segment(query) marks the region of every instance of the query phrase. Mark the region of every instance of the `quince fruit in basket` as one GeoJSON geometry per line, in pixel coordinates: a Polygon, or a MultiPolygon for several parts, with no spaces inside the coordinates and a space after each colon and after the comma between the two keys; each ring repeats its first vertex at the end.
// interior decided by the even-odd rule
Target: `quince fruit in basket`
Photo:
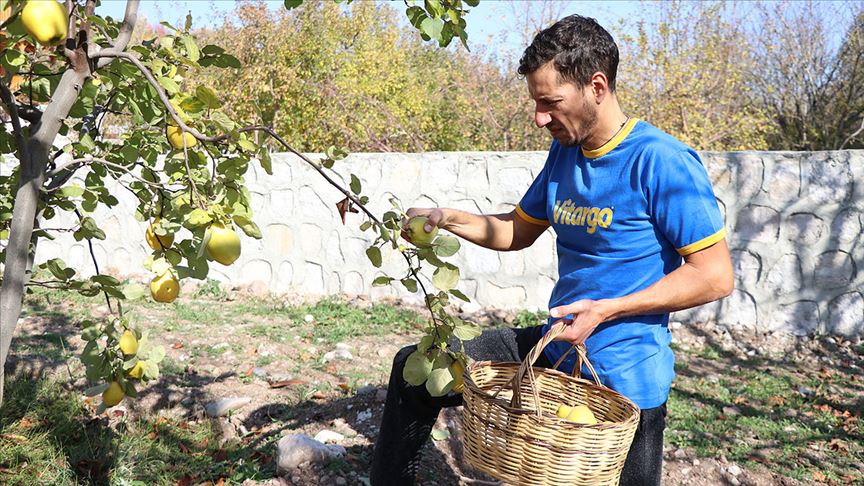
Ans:
{"type": "Polygon", "coordinates": [[[576,423],[590,425],[597,424],[598,422],[592,411],[585,405],[580,405],[573,407],[563,404],[561,404],[556,412],[557,417],[576,423]]]}

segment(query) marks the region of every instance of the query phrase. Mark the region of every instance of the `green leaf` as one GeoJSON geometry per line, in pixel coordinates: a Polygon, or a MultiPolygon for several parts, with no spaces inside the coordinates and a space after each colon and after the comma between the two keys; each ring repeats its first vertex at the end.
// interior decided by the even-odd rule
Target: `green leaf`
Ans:
{"type": "Polygon", "coordinates": [[[242,138],[236,141],[238,145],[243,151],[248,152],[256,152],[258,148],[254,143],[248,140],[242,138]]]}
{"type": "Polygon", "coordinates": [[[238,69],[242,68],[241,62],[235,57],[231,55],[226,53],[221,55],[219,61],[222,67],[229,67],[238,69]]]}
{"type": "Polygon", "coordinates": [[[452,289],[448,292],[463,301],[466,302],[470,302],[470,299],[462,292],[457,289],[452,289]]]}
{"type": "Polygon", "coordinates": [[[448,264],[447,265],[437,268],[433,274],[432,282],[435,287],[443,291],[448,291],[455,288],[458,283],[460,274],[458,267],[448,264]]]}
{"type": "Polygon", "coordinates": [[[482,333],[481,329],[477,326],[469,322],[465,321],[461,321],[461,323],[456,326],[454,330],[454,334],[461,340],[466,341],[473,339],[481,335],[482,333]]]}
{"type": "Polygon", "coordinates": [[[108,275],[95,275],[90,278],[90,280],[103,286],[116,286],[120,285],[120,281],[116,278],[112,276],[108,275]]]}
{"type": "Polygon", "coordinates": [[[240,227],[247,236],[258,239],[262,239],[262,234],[259,227],[250,219],[242,215],[234,215],[233,218],[234,222],[240,227]]]}
{"type": "Polygon", "coordinates": [[[182,39],[188,57],[191,61],[196,62],[200,59],[200,55],[199,50],[195,41],[193,37],[189,35],[185,35],[182,39]]]}
{"type": "Polygon", "coordinates": [[[420,28],[421,32],[427,36],[431,39],[438,40],[441,38],[441,34],[444,27],[444,21],[439,18],[427,18],[422,21],[420,28]]]}
{"type": "Polygon", "coordinates": [[[73,236],[77,241],[81,241],[83,239],[94,239],[104,240],[107,238],[103,230],[99,229],[94,219],[88,216],[82,219],[79,229],[74,232],[73,236]]]}
{"type": "Polygon", "coordinates": [[[403,379],[408,383],[414,385],[420,385],[426,380],[432,370],[432,361],[423,353],[418,350],[416,350],[407,358],[405,366],[403,369],[403,379]]]}
{"type": "Polygon", "coordinates": [[[64,187],[60,190],[60,194],[66,197],[79,197],[83,195],[85,190],[81,187],[76,185],[71,185],[73,186],[68,186],[64,187]]]}
{"type": "Polygon", "coordinates": [[[218,125],[223,131],[229,132],[235,129],[236,125],[234,121],[229,118],[224,112],[220,111],[215,111],[211,114],[210,119],[218,125]]]}
{"type": "Polygon", "coordinates": [[[123,289],[123,293],[127,300],[136,300],[146,295],[146,289],[142,285],[131,283],[126,285],[123,289]]]}
{"type": "Polygon", "coordinates": [[[428,335],[423,336],[418,344],[418,350],[423,353],[424,353],[434,344],[435,340],[434,336],[428,335]]]}
{"type": "Polygon", "coordinates": [[[223,48],[216,45],[209,44],[203,47],[201,50],[202,53],[209,56],[212,55],[219,55],[225,52],[223,48]]]}
{"type": "Polygon", "coordinates": [[[91,325],[85,327],[82,331],[81,336],[84,341],[94,341],[100,338],[102,334],[102,327],[91,322],[91,325]]]}
{"type": "Polygon", "coordinates": [[[287,10],[291,10],[300,6],[303,2],[303,0],[284,0],[284,5],[287,10]]]}
{"type": "Polygon", "coordinates": [[[431,433],[431,438],[435,441],[439,441],[448,439],[451,435],[448,429],[442,429],[434,428],[431,433]]]}
{"type": "Polygon", "coordinates": [[[180,92],[180,88],[178,84],[172,79],[165,77],[159,77],[158,80],[159,84],[165,89],[168,95],[172,96],[180,92]]]}
{"type": "Polygon", "coordinates": [[[187,219],[188,224],[194,227],[201,226],[210,223],[212,220],[211,216],[204,210],[200,208],[196,208],[188,214],[187,219]]]}
{"type": "Polygon", "coordinates": [[[444,9],[441,4],[438,0],[425,0],[425,9],[434,17],[441,17],[444,13],[444,9]]]}
{"type": "Polygon", "coordinates": [[[459,240],[454,237],[446,235],[440,235],[434,240],[433,244],[434,253],[440,257],[448,257],[457,253],[460,248],[459,240]]]}
{"type": "Polygon", "coordinates": [[[262,167],[268,175],[273,175],[272,166],[272,161],[270,153],[267,147],[262,146],[258,153],[258,159],[262,167]]]}
{"type": "Polygon", "coordinates": [[[365,231],[369,229],[372,225],[372,222],[370,221],[365,221],[365,222],[361,224],[359,228],[361,231],[365,231]]]}
{"type": "Polygon", "coordinates": [[[98,346],[97,341],[94,340],[87,343],[82,351],[81,357],[81,361],[86,365],[95,365],[100,363],[102,359],[100,351],[98,346]]]}
{"type": "Polygon", "coordinates": [[[416,280],[412,278],[405,278],[401,280],[401,282],[409,292],[417,292],[418,288],[418,285],[416,280]]]}
{"type": "Polygon", "coordinates": [[[151,360],[147,360],[144,364],[144,368],[142,378],[144,381],[148,381],[159,378],[159,371],[158,364],[151,360]]]}
{"type": "Polygon", "coordinates": [[[195,97],[202,102],[209,108],[213,109],[217,109],[221,107],[222,103],[214,91],[208,87],[201,85],[196,88],[195,97]]]}
{"type": "Polygon", "coordinates": [[[182,255],[178,252],[174,250],[170,250],[165,253],[165,258],[175,267],[181,263],[182,259],[182,255]]]}
{"type": "Polygon", "coordinates": [[[151,270],[157,275],[161,275],[165,272],[171,269],[170,263],[164,258],[158,258],[153,262],[151,266],[151,270]]]}
{"type": "Polygon", "coordinates": [[[104,384],[97,385],[89,388],[84,391],[84,395],[89,397],[93,397],[101,394],[107,390],[110,385],[109,383],[102,383],[104,384]]]}
{"type": "Polygon", "coordinates": [[[11,67],[17,67],[23,65],[26,61],[26,55],[23,53],[15,49],[6,49],[3,54],[2,62],[7,65],[11,67]]]}
{"type": "Polygon", "coordinates": [[[418,6],[411,6],[406,10],[406,14],[412,26],[419,29],[421,24],[428,16],[424,9],[418,6]]]}
{"type": "Polygon", "coordinates": [[[390,277],[384,276],[379,276],[373,280],[372,285],[373,286],[377,287],[378,286],[385,286],[390,284],[394,279],[390,277]]]}
{"type": "Polygon", "coordinates": [[[372,246],[366,250],[366,254],[372,264],[377,268],[382,265],[382,257],[381,253],[380,248],[376,246],[372,246]]]}
{"type": "Polygon", "coordinates": [[[361,183],[359,179],[356,175],[352,174],[351,173],[351,178],[350,187],[351,191],[356,195],[359,195],[361,191],[361,183]]]}
{"type": "MultiPolygon", "coordinates": [[[[174,31],[178,31],[180,30],[176,28],[166,21],[161,21],[160,24],[174,31]]],[[[164,37],[160,38],[160,41],[167,38],[168,39],[172,41],[172,46],[173,44],[173,39],[169,37],[164,37]]]]}
{"type": "Polygon", "coordinates": [[[448,368],[444,368],[440,369],[435,369],[430,372],[426,382],[426,388],[432,397],[438,397],[446,395],[451,390],[454,380],[448,368]]]}
{"type": "Polygon", "coordinates": [[[335,161],[341,160],[348,156],[348,152],[344,148],[333,146],[329,146],[326,151],[327,157],[335,161]]]}
{"type": "Polygon", "coordinates": [[[166,355],[165,348],[162,346],[154,346],[150,351],[148,357],[148,361],[155,363],[162,361],[166,355]]]}
{"type": "Polygon", "coordinates": [[[89,133],[86,133],[81,136],[79,140],[79,144],[88,152],[93,152],[97,150],[97,146],[91,137],[89,133]]]}

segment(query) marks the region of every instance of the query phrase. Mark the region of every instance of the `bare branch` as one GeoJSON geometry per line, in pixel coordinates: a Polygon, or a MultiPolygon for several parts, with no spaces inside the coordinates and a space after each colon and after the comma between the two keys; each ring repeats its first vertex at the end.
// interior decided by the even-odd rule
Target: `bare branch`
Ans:
{"type": "Polygon", "coordinates": [[[862,121],[861,125],[856,131],[849,135],[840,146],[837,150],[842,150],[846,145],[848,143],[851,141],[861,133],[864,131],[864,116],[862,116],[862,121]]]}
{"type": "Polygon", "coordinates": [[[76,56],[74,51],[75,45],[75,12],[78,4],[73,0],[66,0],[66,9],[68,13],[68,17],[67,38],[64,44],[64,54],[68,59],[73,60],[76,56]]]}
{"type": "MultiPolygon", "coordinates": [[[[162,189],[171,192],[176,192],[176,190],[169,188],[162,184],[149,181],[131,172],[128,168],[101,158],[88,157],[84,158],[73,159],[59,166],[47,174],[47,177],[57,177],[65,170],[77,165],[83,166],[95,163],[99,163],[111,168],[124,172],[137,180],[151,187],[162,189]]],[[[48,185],[49,192],[58,189],[52,185],[48,185]]]]}
{"type": "MultiPolygon", "coordinates": [[[[121,25],[120,31],[111,48],[114,51],[124,51],[132,36],[137,19],[137,13],[139,5],[139,0],[128,0],[126,6],[123,23],[121,25]]],[[[111,58],[100,59],[96,66],[97,69],[101,69],[111,63],[114,60],[111,58]]]]}

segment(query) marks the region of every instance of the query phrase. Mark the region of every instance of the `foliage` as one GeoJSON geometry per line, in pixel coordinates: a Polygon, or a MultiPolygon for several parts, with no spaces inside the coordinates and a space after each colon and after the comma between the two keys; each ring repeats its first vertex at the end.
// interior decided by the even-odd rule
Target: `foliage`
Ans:
{"type": "MultiPolygon", "coordinates": [[[[106,180],[113,179],[137,198],[136,219],[148,223],[144,240],[154,251],[142,264],[155,275],[149,286],[152,298],[168,304],[178,296],[182,278],[206,279],[212,260],[228,266],[239,256],[241,243],[232,228],[239,227],[247,236],[261,239],[262,233],[254,222],[244,176],[253,161],[272,174],[269,150],[252,132],[260,131],[279,141],[282,147],[294,151],[271,127],[272,117],[261,126],[244,126],[226,110],[216,87],[222,77],[203,79],[204,68],[242,69],[241,61],[216,44],[200,43],[192,29],[191,13],[181,29],[162,21],[165,33],[129,46],[136,21],[137,2],[129,2],[123,23],[94,15],[96,2],[72,3],[54,13],[60,18],[69,13],[71,32],[62,49],[51,50],[34,42],[21,17],[24,1],[3,2],[0,10],[6,10],[0,60],[5,77],[1,95],[14,130],[0,132],[0,149],[16,156],[19,162],[10,175],[0,179],[0,238],[10,238],[0,254],[6,265],[0,298],[9,309],[0,327],[1,366],[5,361],[21,307],[22,292],[26,285],[75,290],[85,296],[103,294],[113,314],[112,299],[117,303],[117,314],[104,321],[85,321],[81,338],[87,342],[81,357],[91,383],[102,381],[85,392],[89,396],[104,395],[100,411],[126,397],[136,397],[136,383],[157,379],[164,348],[150,346],[146,335],[124,314],[119,300],[142,298],[147,292],[139,285],[101,274],[91,246],[96,275],[82,279],[60,259],[51,259],[34,270],[52,275],[50,280],[29,280],[32,263],[25,253],[34,252],[39,239],[57,231],[70,231],[77,241],[107,238],[92,214],[99,206],[116,207],[120,201],[106,189],[106,180]],[[71,228],[33,229],[34,221],[52,221],[59,212],[75,213],[78,223],[71,228]],[[125,125],[119,138],[104,137],[102,123],[107,112],[125,125]]],[[[449,317],[445,311],[448,293],[467,300],[456,288],[458,268],[437,258],[454,254],[460,245],[453,237],[439,237],[427,253],[402,248],[411,276],[400,279],[412,291],[422,290],[433,319],[434,340],[425,344],[445,367],[464,354],[444,350],[451,336],[467,339],[477,334],[468,324],[449,317]],[[438,267],[430,281],[442,292],[428,295],[418,272],[421,259],[438,267]]],[[[346,152],[332,144],[321,161],[305,160],[347,196],[339,205],[344,214],[359,205],[369,217],[362,230],[374,229],[377,238],[368,253],[376,266],[380,266],[380,247],[389,242],[397,249],[400,221],[386,214],[383,223],[365,208],[359,179],[351,173],[350,192],[325,174],[346,152]]],[[[455,36],[465,43],[462,0],[426,0],[425,9],[409,7],[407,14],[425,36],[444,46],[455,36]]],[[[320,35],[301,52],[317,69],[296,73],[305,82],[314,82],[313,73],[337,62],[314,56],[319,43],[342,44],[361,33],[345,22],[328,39],[320,35]]],[[[375,55],[393,41],[373,29],[367,38],[377,42],[358,52],[359,68],[381,66],[375,55]]],[[[301,30],[317,31],[317,13],[339,21],[339,6],[330,3],[299,10],[311,16],[298,16],[301,30]]],[[[434,394],[445,393],[456,376],[448,371],[446,377],[436,374],[434,394]]],[[[373,16],[378,8],[366,4],[355,9],[358,15],[373,16]]],[[[251,66],[267,65],[266,59],[253,59],[251,66]]],[[[299,2],[288,1],[285,7],[294,9],[299,2]]],[[[315,121],[311,111],[302,118],[315,121]]]]}
{"type": "Polygon", "coordinates": [[[759,68],[753,78],[754,86],[762,104],[775,121],[775,127],[767,139],[770,148],[781,150],[829,150],[864,147],[864,40],[864,9],[859,2],[840,2],[818,5],[812,2],[781,2],[774,4],[764,4],[758,11],[760,30],[750,37],[756,42],[754,55],[759,68]],[[851,24],[841,39],[835,39],[837,19],[852,18],[851,24]]]}
{"type": "Polygon", "coordinates": [[[511,69],[503,70],[493,62],[484,61],[481,53],[470,53],[462,49],[445,50],[417,44],[414,31],[399,27],[398,14],[388,3],[354,2],[344,8],[330,2],[308,2],[290,12],[269,10],[264,3],[239,2],[220,28],[199,34],[204,38],[221,44],[240,59],[244,67],[227,80],[219,71],[207,73],[204,82],[224,87],[227,109],[236,116],[271,126],[286,139],[296,140],[299,151],[321,152],[331,145],[342,146],[351,151],[504,150],[540,149],[548,145],[542,133],[530,126],[530,108],[524,86],[511,69]]]}
{"type": "MultiPolygon", "coordinates": [[[[200,84],[190,87],[187,80],[196,77],[203,67],[238,68],[238,60],[216,45],[199,45],[191,31],[192,19],[190,15],[181,29],[163,22],[168,34],[144,41],[123,53],[112,46],[124,30],[120,22],[91,15],[79,21],[80,37],[103,51],[89,54],[93,62],[65,117],[53,121],[51,107],[63,100],[71,86],[61,84],[61,75],[82,69],[73,54],[33,44],[18,16],[22,2],[15,3],[3,37],[5,47],[0,62],[7,75],[23,78],[12,95],[22,111],[29,110],[35,123],[11,132],[0,132],[0,145],[5,153],[14,153],[23,162],[0,181],[1,232],[8,237],[14,206],[23,202],[15,189],[23,171],[45,170],[45,184],[36,209],[41,220],[49,222],[62,212],[75,213],[78,223],[69,230],[78,241],[105,238],[105,232],[91,215],[99,206],[116,207],[119,199],[107,191],[105,182],[112,178],[133,194],[139,203],[135,216],[140,221],[151,221],[156,235],[178,237],[174,246],[157,248],[143,265],[157,275],[170,272],[178,278],[205,278],[211,264],[202,250],[207,241],[209,223],[235,224],[251,237],[262,237],[253,219],[243,175],[255,157],[269,173],[269,155],[241,129],[241,125],[222,110],[222,102],[213,87],[200,84]],[[167,126],[180,124],[184,132],[194,127],[203,142],[195,146],[172,146],[164,135],[167,126]],[[101,136],[101,118],[106,113],[123,114],[126,130],[118,141],[101,136]],[[37,136],[57,144],[46,170],[37,152],[44,149],[37,136]],[[60,122],[55,143],[53,135],[31,130],[60,122]],[[122,58],[122,62],[100,63],[104,59],[122,58]],[[25,144],[16,142],[15,136],[29,141],[25,144]],[[83,179],[83,185],[74,181],[73,176],[83,179]]],[[[135,396],[134,381],[128,372],[141,358],[144,365],[143,382],[158,376],[159,349],[150,351],[154,356],[123,356],[116,347],[119,333],[133,326],[121,314],[109,323],[90,323],[81,334],[90,343],[81,359],[89,366],[88,380],[103,379],[107,382],[88,391],[93,394],[101,393],[110,381],[119,381],[129,396],[135,396]]],[[[54,278],[48,281],[33,281],[37,285],[74,289],[85,295],[104,293],[107,299],[139,298],[145,291],[135,284],[126,284],[111,276],[98,274],[82,279],[60,259],[52,259],[39,266],[54,278]]],[[[36,237],[51,237],[49,231],[37,231],[36,237]]]]}
{"type": "Polygon", "coordinates": [[[725,9],[722,3],[682,2],[664,2],[659,4],[654,20],[639,20],[636,35],[623,34],[620,38],[623,62],[621,72],[621,97],[625,110],[662,128],[689,145],[702,150],[757,150],[766,148],[765,137],[770,128],[770,120],[747,86],[757,64],[750,51],[748,37],[735,17],[734,9],[725,9]]]}

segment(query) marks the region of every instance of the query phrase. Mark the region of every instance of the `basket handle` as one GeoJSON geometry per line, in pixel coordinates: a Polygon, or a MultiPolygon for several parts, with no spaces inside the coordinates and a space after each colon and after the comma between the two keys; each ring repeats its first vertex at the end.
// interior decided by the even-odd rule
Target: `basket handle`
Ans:
{"type": "MultiPolygon", "coordinates": [[[[532,364],[534,364],[547,345],[565,331],[567,325],[562,321],[553,325],[529,353],[523,361],[511,381],[503,386],[512,385],[513,393],[510,405],[515,408],[522,408],[521,386],[520,385],[524,377],[528,375],[528,382],[536,403],[540,402],[539,393],[535,384],[535,377],[532,364]]],[[[581,377],[581,368],[583,363],[587,366],[597,386],[602,386],[598,376],[593,366],[588,359],[584,344],[574,345],[554,364],[553,369],[557,369],[569,353],[575,350],[578,356],[577,363],[573,369],[572,376],[581,377]]],[[[540,416],[541,412],[538,406],[535,415],[540,416]]]]}

